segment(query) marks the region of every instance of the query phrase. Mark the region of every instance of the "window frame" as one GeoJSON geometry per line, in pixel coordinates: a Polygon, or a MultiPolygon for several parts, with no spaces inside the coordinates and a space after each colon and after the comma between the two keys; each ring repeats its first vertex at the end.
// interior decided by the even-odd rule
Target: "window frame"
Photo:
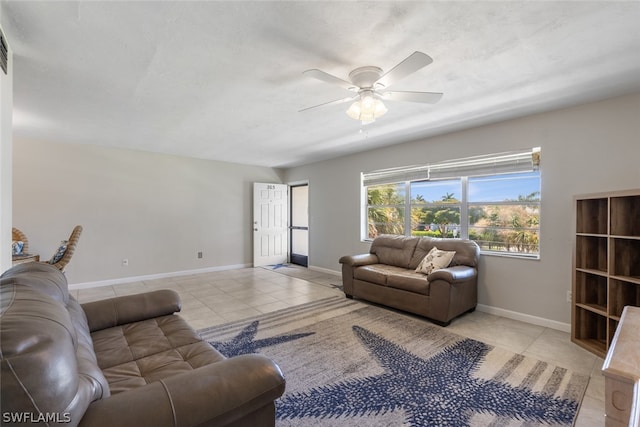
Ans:
{"type": "MultiPolygon", "coordinates": [[[[369,187],[384,185],[397,185],[404,184],[404,234],[398,235],[411,236],[413,231],[411,225],[413,208],[422,206],[413,203],[414,196],[411,191],[412,183],[421,182],[431,182],[460,180],[461,189],[461,200],[457,203],[449,205],[460,209],[459,234],[456,238],[468,239],[470,230],[475,227],[470,223],[469,212],[474,206],[536,206],[538,222],[537,227],[538,247],[536,253],[506,251],[481,249],[481,254],[486,255],[540,260],[541,251],[540,238],[542,232],[541,221],[542,200],[541,187],[541,174],[539,169],[540,149],[537,147],[520,153],[530,154],[532,161],[532,166],[530,170],[512,171],[502,171],[492,174],[482,172],[477,175],[469,174],[469,169],[464,170],[465,175],[444,177],[440,174],[437,178],[433,179],[428,178],[430,165],[406,167],[409,174],[403,174],[404,168],[398,168],[381,171],[375,171],[371,174],[389,173],[386,171],[392,171],[404,179],[387,182],[376,182],[366,185],[365,180],[366,173],[361,174],[362,213],[361,218],[361,241],[370,243],[373,239],[369,237],[369,216],[368,191],[369,187]],[[469,184],[470,178],[496,176],[508,174],[525,174],[533,172],[537,173],[539,197],[535,200],[469,201],[469,184]],[[411,172],[418,170],[427,170],[427,178],[416,176],[411,172]]],[[[485,158],[487,164],[497,155],[481,156],[480,170],[487,171],[487,165],[481,161],[485,158]]],[[[459,161],[449,161],[436,164],[436,168],[440,170],[459,161]]],[[[439,206],[442,204],[435,202],[427,202],[424,206],[439,206]]],[[[469,159],[461,159],[460,162],[468,162],[469,159]]]]}

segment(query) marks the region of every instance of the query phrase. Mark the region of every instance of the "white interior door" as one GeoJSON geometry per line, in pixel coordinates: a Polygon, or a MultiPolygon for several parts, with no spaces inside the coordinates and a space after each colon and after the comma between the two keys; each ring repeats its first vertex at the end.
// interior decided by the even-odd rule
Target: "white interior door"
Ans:
{"type": "Polygon", "coordinates": [[[260,266],[284,263],[288,262],[288,186],[283,184],[254,183],[254,210],[253,218],[254,266],[260,266]]]}

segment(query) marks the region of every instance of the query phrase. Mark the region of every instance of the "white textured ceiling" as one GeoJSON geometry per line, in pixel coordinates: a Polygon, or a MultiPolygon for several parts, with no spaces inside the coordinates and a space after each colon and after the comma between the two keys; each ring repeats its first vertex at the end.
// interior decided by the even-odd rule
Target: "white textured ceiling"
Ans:
{"type": "Polygon", "coordinates": [[[117,147],[272,167],[293,166],[364,150],[640,90],[640,1],[615,2],[416,2],[253,2],[115,1],[51,2],[1,0],[1,23],[14,53],[14,137],[117,147]],[[344,79],[356,67],[373,64],[387,71],[416,50],[429,54],[435,62],[394,85],[391,89],[443,92],[445,97],[435,105],[388,101],[389,113],[360,132],[361,125],[345,115],[348,104],[329,106],[299,113],[302,108],[347,96],[346,90],[301,75],[304,70],[318,68],[344,79]]]}

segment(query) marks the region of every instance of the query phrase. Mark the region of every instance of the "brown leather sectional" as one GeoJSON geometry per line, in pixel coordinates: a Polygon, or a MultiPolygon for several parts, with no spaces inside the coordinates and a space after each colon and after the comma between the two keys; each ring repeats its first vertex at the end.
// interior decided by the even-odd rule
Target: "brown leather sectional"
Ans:
{"type": "Polygon", "coordinates": [[[446,326],[456,317],[466,312],[473,311],[477,304],[477,288],[478,264],[480,251],[478,246],[474,241],[463,239],[439,239],[427,237],[409,237],[393,235],[382,235],[373,240],[368,254],[341,257],[343,286],[346,296],[350,298],[355,297],[427,317],[439,325],[446,326]],[[427,275],[414,272],[419,264],[434,246],[443,251],[455,251],[455,255],[448,267],[436,270],[427,275]]]}
{"type": "Polygon", "coordinates": [[[91,426],[275,426],[275,400],[284,393],[285,381],[278,365],[264,356],[250,355],[226,358],[207,343],[181,318],[174,313],[180,311],[181,303],[177,292],[165,290],[104,300],[81,305],[68,293],[66,277],[59,270],[48,264],[32,262],[18,265],[3,274],[0,281],[0,366],[2,425],[23,425],[33,421],[40,425],[91,426]]]}

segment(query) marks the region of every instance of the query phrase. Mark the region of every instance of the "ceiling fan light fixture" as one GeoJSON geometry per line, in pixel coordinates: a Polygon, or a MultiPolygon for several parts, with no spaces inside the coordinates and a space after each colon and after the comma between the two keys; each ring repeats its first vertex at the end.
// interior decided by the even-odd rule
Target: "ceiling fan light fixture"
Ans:
{"type": "Polygon", "coordinates": [[[351,118],[355,120],[360,120],[360,115],[362,110],[360,101],[354,101],[356,102],[352,103],[348,110],[346,112],[347,115],[351,118]]]}
{"type": "Polygon", "coordinates": [[[384,104],[381,99],[375,99],[374,113],[376,117],[380,117],[384,115],[388,110],[384,104]]]}
{"type": "Polygon", "coordinates": [[[374,122],[375,121],[375,117],[373,114],[369,113],[363,113],[365,114],[361,114],[360,120],[362,125],[366,125],[374,122]]]}
{"type": "Polygon", "coordinates": [[[368,111],[373,111],[375,105],[373,93],[370,91],[363,91],[361,94],[361,101],[363,110],[368,111]]]}
{"type": "Polygon", "coordinates": [[[373,94],[373,91],[365,90],[360,93],[360,99],[353,103],[346,112],[349,117],[355,120],[359,120],[364,125],[374,122],[376,118],[380,117],[386,113],[387,109],[383,102],[373,94]]]}

